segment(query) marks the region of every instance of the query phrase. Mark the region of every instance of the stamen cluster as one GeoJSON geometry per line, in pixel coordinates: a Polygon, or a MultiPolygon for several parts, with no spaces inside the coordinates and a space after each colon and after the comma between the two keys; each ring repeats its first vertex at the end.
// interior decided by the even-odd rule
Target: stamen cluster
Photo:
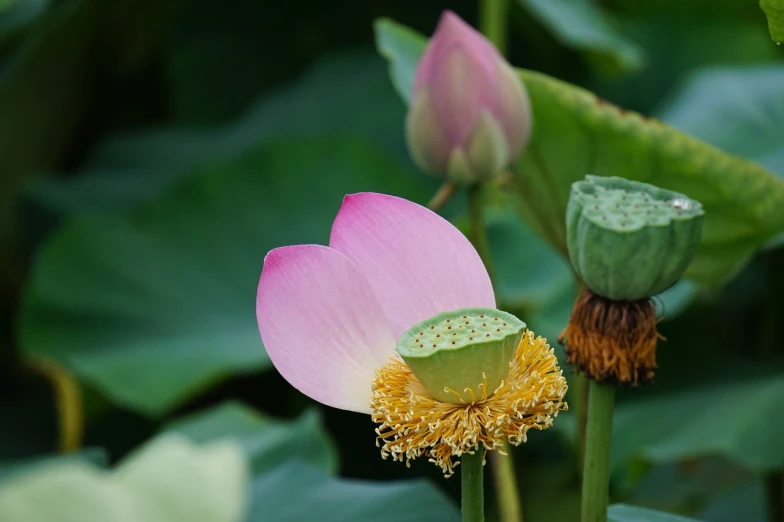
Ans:
{"type": "Polygon", "coordinates": [[[376,429],[378,446],[384,459],[391,457],[396,461],[405,461],[408,466],[411,460],[423,456],[440,467],[446,477],[453,475],[456,461],[463,453],[472,453],[480,449],[504,451],[500,448],[505,440],[516,446],[526,441],[529,428],[542,430],[551,426],[559,411],[566,411],[567,405],[563,400],[567,390],[567,385],[552,349],[543,337],[537,337],[529,330],[521,339],[510,365],[509,374],[489,396],[486,392],[486,386],[479,386],[478,390],[463,389],[460,404],[441,402],[430,396],[405,363],[396,357],[379,370],[373,382],[372,419],[380,426],[376,429]]]}

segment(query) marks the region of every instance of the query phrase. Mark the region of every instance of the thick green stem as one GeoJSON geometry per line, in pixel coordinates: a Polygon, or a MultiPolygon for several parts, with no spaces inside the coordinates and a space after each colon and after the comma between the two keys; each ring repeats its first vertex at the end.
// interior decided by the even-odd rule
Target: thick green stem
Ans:
{"type": "Polygon", "coordinates": [[[574,407],[574,414],[577,421],[577,440],[576,444],[577,462],[579,473],[582,474],[584,467],[586,432],[588,413],[588,386],[589,380],[584,374],[578,373],[574,373],[571,377],[569,391],[573,393],[572,398],[569,402],[570,410],[574,407]]]}
{"type": "MultiPolygon", "coordinates": [[[[588,386],[589,380],[583,373],[575,372],[571,377],[569,389],[572,395],[569,401],[570,409],[573,409],[575,417],[577,420],[577,443],[576,441],[577,465],[578,473],[582,479],[582,474],[584,467],[584,462],[587,418],[588,406],[588,386]]],[[[574,271],[575,295],[579,296],[585,286],[574,271]]]]}
{"type": "Polygon", "coordinates": [[[507,22],[508,0],[480,0],[480,13],[479,24],[481,30],[503,55],[506,52],[507,34],[507,22]]]}
{"type": "Polygon", "coordinates": [[[768,518],[769,522],[784,522],[784,471],[780,470],[769,473],[765,478],[766,492],[768,507],[768,518]]]}
{"type": "Polygon", "coordinates": [[[495,480],[496,494],[496,498],[498,506],[498,518],[499,522],[523,522],[524,518],[520,501],[518,485],[516,477],[513,458],[511,453],[512,447],[508,442],[504,442],[504,450],[508,455],[502,455],[495,451],[491,453],[491,463],[495,480]]]}
{"type": "Polygon", "coordinates": [[[609,500],[610,458],[614,396],[615,391],[614,387],[597,383],[591,379],[589,386],[588,411],[582,492],[582,513],[581,522],[606,522],[606,514],[609,500]]]}
{"type": "Polygon", "coordinates": [[[483,466],[483,449],[477,448],[473,454],[464,453],[461,458],[462,496],[462,522],[484,522],[483,466]]]}

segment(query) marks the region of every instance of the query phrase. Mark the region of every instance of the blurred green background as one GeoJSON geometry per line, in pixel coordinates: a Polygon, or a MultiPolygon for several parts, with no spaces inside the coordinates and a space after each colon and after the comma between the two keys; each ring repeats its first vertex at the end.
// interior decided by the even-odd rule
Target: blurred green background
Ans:
{"type": "MultiPolygon", "coordinates": [[[[418,172],[409,159],[403,137],[404,105],[375,46],[396,64],[373,22],[385,16],[428,35],[446,7],[476,26],[476,2],[263,2],[256,0],[0,0],[0,427],[0,520],[259,522],[311,520],[458,521],[459,477],[445,480],[431,463],[418,462],[410,468],[380,459],[370,418],[320,406],[299,394],[272,369],[257,332],[253,301],[264,255],[274,246],[325,242],[344,194],[372,189],[425,204],[440,184],[418,172]]],[[[613,450],[613,500],[716,522],[772,520],[769,499],[784,496],[784,348],[784,256],[779,228],[761,229],[742,212],[784,215],[779,185],[764,202],[719,186],[709,175],[695,191],[737,205],[712,226],[727,230],[717,247],[739,255],[720,282],[705,284],[698,271],[658,298],[663,317],[657,384],[620,394],[613,450]],[[750,234],[767,240],[740,244],[750,234]]],[[[611,104],[652,116],[784,177],[784,51],[770,40],[763,11],[751,0],[509,0],[509,62],[591,90],[611,104]]],[[[539,235],[520,198],[499,193],[488,201],[488,231],[501,307],[517,313],[537,332],[554,341],[568,318],[575,286],[567,261],[539,235]]],[[[566,412],[549,432],[536,433],[514,453],[526,521],[577,521],[579,510],[579,478],[574,439],[575,415],[566,412]]],[[[566,124],[548,129],[547,146],[566,157],[575,154],[566,124]]],[[[459,226],[465,226],[466,203],[460,195],[441,212],[459,226]]],[[[718,154],[704,168],[721,174],[718,154]]],[[[532,83],[535,118],[542,97],[532,83]]],[[[489,519],[493,519],[492,482],[488,479],[489,519]]],[[[616,520],[642,520],[617,510],[616,520]]]]}

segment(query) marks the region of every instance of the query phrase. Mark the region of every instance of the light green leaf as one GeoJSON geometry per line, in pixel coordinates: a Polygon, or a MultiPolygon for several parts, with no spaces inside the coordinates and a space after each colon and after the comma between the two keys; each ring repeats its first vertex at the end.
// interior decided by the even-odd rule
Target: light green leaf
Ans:
{"type": "MultiPolygon", "coordinates": [[[[700,248],[687,274],[700,284],[719,285],[728,281],[766,241],[784,231],[784,213],[779,211],[784,202],[784,183],[760,166],[720,151],[661,123],[604,102],[588,91],[536,72],[522,70],[521,74],[532,100],[534,128],[528,149],[514,171],[521,201],[520,211],[532,227],[558,249],[565,252],[565,209],[571,184],[589,174],[623,177],[648,182],[683,193],[702,202],[707,213],[700,248]]],[[[409,41],[422,40],[421,36],[388,20],[378,22],[387,36],[378,45],[383,49],[409,41]]],[[[415,69],[417,61],[409,59],[394,66],[399,71],[415,69]]],[[[386,56],[398,56],[386,50],[386,56]]]]}
{"type": "Polygon", "coordinates": [[[755,378],[752,382],[718,384],[666,395],[622,403],[617,407],[614,420],[613,447],[613,459],[617,464],[631,456],[654,462],[669,462],[692,458],[716,455],[726,457],[754,471],[771,471],[784,467],[784,421],[779,413],[780,407],[784,402],[784,375],[755,378]]]}
{"type": "Polygon", "coordinates": [[[265,416],[240,403],[228,402],[179,420],[170,425],[166,431],[182,434],[197,443],[228,438],[237,443],[245,452],[254,473],[269,470],[289,460],[298,460],[330,472],[336,472],[338,465],[337,451],[329,437],[322,427],[318,413],[315,409],[308,410],[294,420],[288,421],[277,420],[265,416]]]}
{"type": "Polygon", "coordinates": [[[697,520],[676,515],[628,505],[619,504],[611,506],[608,510],[608,522],[698,522],[697,520]]]}
{"type": "Polygon", "coordinates": [[[377,50],[388,61],[389,72],[393,85],[405,102],[409,103],[417,65],[426,45],[426,40],[417,32],[390,19],[380,18],[375,21],[374,26],[377,50]]]}
{"type": "Polygon", "coordinates": [[[337,467],[337,458],[334,448],[321,427],[315,410],[307,411],[294,421],[281,421],[262,416],[247,407],[237,403],[227,403],[173,423],[167,430],[200,442],[227,439],[241,446],[251,463],[255,478],[251,487],[252,503],[246,522],[297,522],[317,519],[323,522],[364,522],[368,520],[398,522],[426,520],[436,522],[458,521],[459,517],[454,506],[435,486],[423,480],[392,483],[374,483],[330,477],[337,467]]]}
{"type": "Polygon", "coordinates": [[[588,0],[520,0],[521,4],[547,28],[565,46],[584,51],[610,62],[613,68],[622,71],[632,71],[640,68],[644,61],[644,51],[632,41],[627,39],[618,32],[609,16],[595,3],[588,0]]]}
{"type": "Polygon", "coordinates": [[[772,39],[777,42],[781,42],[784,41],[784,0],[760,0],[760,6],[764,12],[768,20],[769,31],[772,39]]]}
{"type": "Polygon", "coordinates": [[[178,436],[168,435],[157,439],[137,453],[126,459],[113,475],[116,483],[134,495],[136,519],[147,522],[182,520],[234,521],[239,519],[246,510],[246,486],[249,480],[249,475],[245,460],[235,444],[225,441],[199,447],[178,436]]]}
{"type": "Polygon", "coordinates": [[[24,296],[19,325],[21,350],[30,357],[41,353],[62,363],[115,402],[149,415],[161,415],[226,375],[263,369],[270,366],[258,333],[253,302],[264,256],[273,247],[299,243],[327,243],[330,226],[345,194],[366,190],[390,193],[418,201],[428,198],[425,180],[362,139],[336,138],[271,141],[236,159],[196,172],[162,197],[125,216],[86,215],[75,217],[52,236],[40,251],[24,296]]]}
{"type": "Polygon", "coordinates": [[[26,473],[36,468],[48,466],[54,463],[72,462],[89,463],[101,468],[106,466],[108,462],[108,456],[106,451],[100,448],[85,448],[76,453],[49,455],[0,464],[0,482],[8,480],[17,474],[26,473]]]}
{"type": "Polygon", "coordinates": [[[323,472],[298,463],[290,463],[255,479],[252,488],[252,503],[248,522],[298,522],[317,519],[321,522],[415,522],[458,522],[461,518],[458,510],[434,485],[422,480],[383,484],[331,478],[323,472]]]}
{"type": "Polygon", "coordinates": [[[780,96],[784,89],[784,66],[769,65],[756,67],[714,68],[699,70],[690,76],[676,95],[659,113],[659,117],[670,124],[723,150],[756,161],[784,178],[784,97],[780,96]]]}
{"type": "Polygon", "coordinates": [[[36,468],[0,485],[0,520],[27,522],[167,522],[184,519],[193,522],[238,522],[246,511],[248,474],[241,451],[228,441],[197,447],[180,436],[170,435],[157,439],[126,460],[115,471],[105,471],[77,461],[56,462],[36,468]]]}

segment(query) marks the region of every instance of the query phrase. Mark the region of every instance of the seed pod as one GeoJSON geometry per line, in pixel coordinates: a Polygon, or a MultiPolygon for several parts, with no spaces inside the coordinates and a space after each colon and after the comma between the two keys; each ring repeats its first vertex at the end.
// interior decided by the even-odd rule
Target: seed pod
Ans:
{"type": "Polygon", "coordinates": [[[571,262],[577,274],[594,293],[612,300],[637,300],[653,296],[667,289],[679,279],[693,258],[700,240],[704,214],[701,204],[684,195],[648,184],[615,177],[590,176],[573,184],[567,209],[567,244],[571,262]]]}
{"type": "Polygon", "coordinates": [[[526,327],[525,323],[508,313],[488,308],[467,308],[443,313],[415,325],[403,334],[397,344],[397,351],[429,394],[437,400],[450,403],[469,403],[493,393],[509,372],[509,364],[513,357],[526,327]]]}

